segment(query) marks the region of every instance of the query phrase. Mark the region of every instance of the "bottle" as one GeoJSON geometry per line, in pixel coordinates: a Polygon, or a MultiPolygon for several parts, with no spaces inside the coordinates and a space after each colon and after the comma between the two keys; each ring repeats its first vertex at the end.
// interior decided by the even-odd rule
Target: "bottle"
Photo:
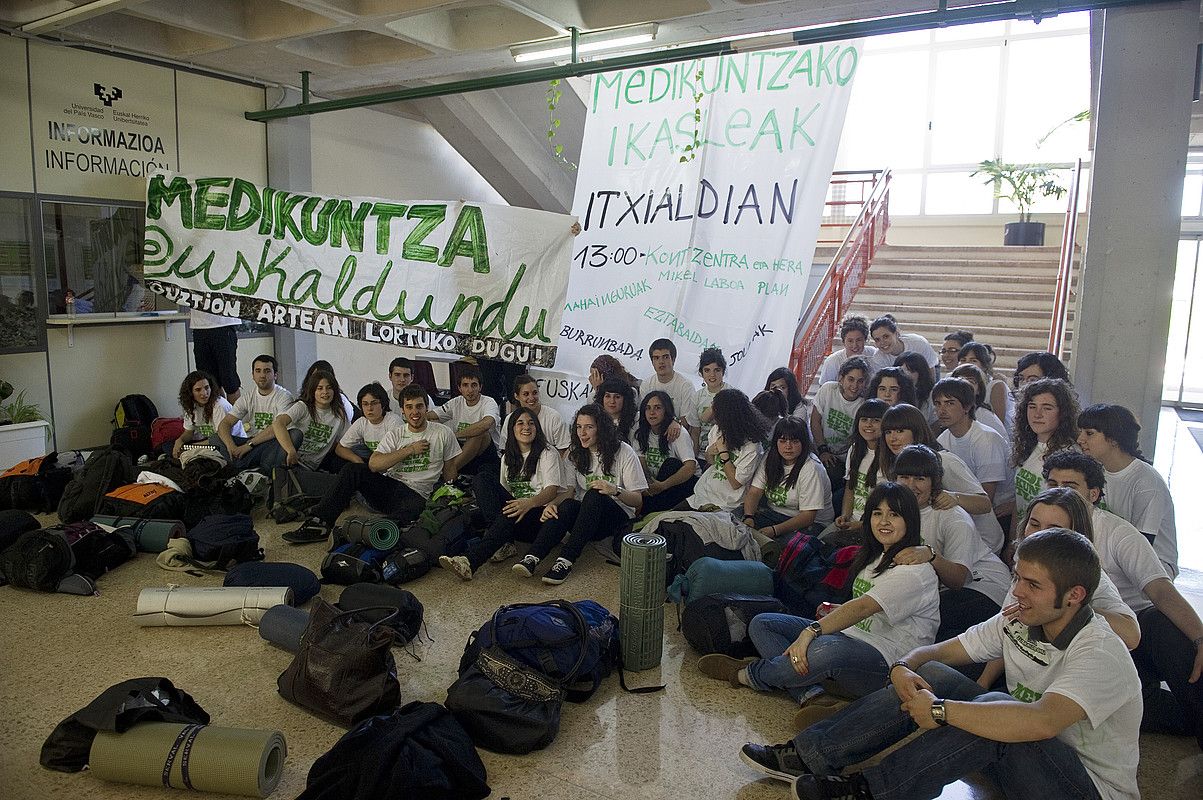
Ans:
{"type": "Polygon", "coordinates": [[[74,320],[76,316],[75,301],[75,296],[72,290],[67,290],[65,294],[66,311],[68,320],[74,320]]]}

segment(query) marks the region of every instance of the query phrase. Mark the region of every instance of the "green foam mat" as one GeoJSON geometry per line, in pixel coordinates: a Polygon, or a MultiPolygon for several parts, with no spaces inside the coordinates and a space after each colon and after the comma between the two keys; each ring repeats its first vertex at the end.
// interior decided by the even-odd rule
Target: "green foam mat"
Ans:
{"type": "Polygon", "coordinates": [[[656,667],[661,661],[663,649],[664,605],[665,593],[666,541],[662,535],[631,533],[623,537],[621,547],[620,608],[620,636],[624,668],[637,671],[656,667]]]}

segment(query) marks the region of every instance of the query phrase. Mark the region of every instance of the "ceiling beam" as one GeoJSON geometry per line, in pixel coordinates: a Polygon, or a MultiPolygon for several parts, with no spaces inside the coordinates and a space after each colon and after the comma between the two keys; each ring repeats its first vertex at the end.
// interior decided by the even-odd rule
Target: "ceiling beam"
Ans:
{"type": "Polygon", "coordinates": [[[32,21],[16,28],[22,33],[32,35],[40,35],[99,16],[116,11],[145,2],[145,0],[92,0],[94,1],[76,7],[32,21]]]}

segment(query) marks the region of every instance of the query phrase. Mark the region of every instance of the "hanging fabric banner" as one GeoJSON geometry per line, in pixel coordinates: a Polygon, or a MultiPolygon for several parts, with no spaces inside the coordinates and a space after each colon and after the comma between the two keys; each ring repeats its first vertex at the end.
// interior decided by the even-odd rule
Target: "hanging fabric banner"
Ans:
{"type": "Polygon", "coordinates": [[[329,197],[276,189],[229,177],[195,177],[159,170],[148,178],[144,277],[149,288],[174,302],[208,312],[348,338],[547,367],[554,365],[566,291],[573,219],[565,215],[513,207],[465,202],[329,197]]]}
{"type": "Polygon", "coordinates": [[[654,339],[669,338],[678,348],[676,371],[696,380],[698,356],[705,347],[720,346],[730,365],[727,382],[747,390],[760,387],[770,370],[787,362],[809,277],[824,204],[860,52],[860,42],[834,42],[815,46],[737,54],[593,76],[587,104],[588,113],[573,209],[584,229],[574,243],[556,373],[544,379],[544,396],[566,407],[580,404],[590,363],[601,352],[616,356],[639,378],[652,373],[647,347],[654,339]]]}

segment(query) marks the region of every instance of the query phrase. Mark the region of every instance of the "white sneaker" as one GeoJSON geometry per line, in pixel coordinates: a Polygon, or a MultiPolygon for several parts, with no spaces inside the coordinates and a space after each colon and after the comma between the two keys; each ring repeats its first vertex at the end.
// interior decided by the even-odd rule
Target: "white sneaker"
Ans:
{"type": "Polygon", "coordinates": [[[498,563],[503,562],[517,555],[518,549],[511,541],[503,545],[491,556],[490,561],[494,563],[498,563]]]}
{"type": "Polygon", "coordinates": [[[465,582],[473,580],[473,572],[468,559],[464,556],[455,556],[453,557],[444,555],[439,557],[439,562],[440,566],[456,574],[465,582]]]}

